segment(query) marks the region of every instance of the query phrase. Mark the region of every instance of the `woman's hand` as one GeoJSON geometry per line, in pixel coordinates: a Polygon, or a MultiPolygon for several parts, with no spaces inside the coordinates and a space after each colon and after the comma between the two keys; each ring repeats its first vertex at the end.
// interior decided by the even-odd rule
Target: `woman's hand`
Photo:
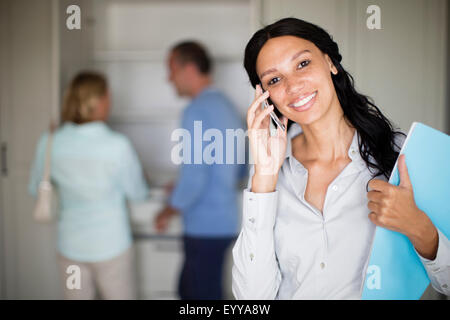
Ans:
{"type": "MultiPolygon", "coordinates": [[[[261,103],[269,97],[269,92],[262,93],[261,87],[257,84],[255,95],[255,99],[249,108],[247,114],[247,121],[251,151],[255,164],[255,172],[252,179],[252,192],[274,192],[280,168],[285,158],[287,139],[286,132],[277,127],[277,134],[271,137],[270,130],[270,117],[269,113],[274,109],[273,105],[266,109],[261,110],[261,103]]],[[[283,116],[281,120],[287,129],[287,118],[283,116]]]]}
{"type": "Polygon", "coordinates": [[[438,235],[437,230],[426,214],[417,207],[414,198],[413,189],[409,177],[404,155],[400,155],[398,166],[400,178],[400,182],[399,186],[394,186],[382,180],[373,180],[369,182],[369,187],[373,190],[368,192],[368,207],[371,211],[369,218],[374,224],[403,234],[407,236],[421,256],[434,261],[437,252],[438,242],[438,235]]]}

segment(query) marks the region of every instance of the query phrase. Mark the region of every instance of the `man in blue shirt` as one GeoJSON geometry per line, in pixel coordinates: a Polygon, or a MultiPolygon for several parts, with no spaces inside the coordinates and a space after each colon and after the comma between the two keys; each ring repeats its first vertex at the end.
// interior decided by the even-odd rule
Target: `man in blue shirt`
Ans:
{"type": "Polygon", "coordinates": [[[180,299],[222,299],[222,277],[225,253],[237,235],[238,227],[237,185],[246,175],[246,164],[238,164],[237,152],[245,152],[245,150],[225,150],[227,145],[224,140],[218,144],[222,150],[215,150],[216,161],[212,163],[201,157],[209,143],[202,135],[209,129],[216,133],[220,132],[221,138],[226,138],[228,130],[243,132],[243,123],[235,107],[221,92],[211,86],[211,61],[205,49],[196,42],[184,42],[175,46],[170,52],[168,61],[169,79],[176,89],[179,96],[188,97],[192,100],[184,111],[182,118],[182,127],[191,137],[190,150],[183,150],[183,159],[187,153],[191,158],[182,163],[178,181],[171,195],[168,206],[158,214],[155,220],[155,227],[160,233],[166,229],[171,218],[177,213],[181,213],[184,227],[184,247],[185,259],[179,282],[180,299]],[[226,161],[226,151],[233,153],[233,162],[226,161]]]}

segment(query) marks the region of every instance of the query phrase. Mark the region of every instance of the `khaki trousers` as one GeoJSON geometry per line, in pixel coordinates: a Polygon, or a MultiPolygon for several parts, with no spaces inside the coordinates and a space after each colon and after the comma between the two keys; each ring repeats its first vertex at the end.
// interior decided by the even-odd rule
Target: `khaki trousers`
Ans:
{"type": "Polygon", "coordinates": [[[134,248],[132,246],[120,255],[109,260],[92,263],[78,262],[67,258],[58,253],[58,256],[65,300],[92,300],[98,298],[109,300],[130,300],[137,299],[135,275],[134,252],[134,248]]]}

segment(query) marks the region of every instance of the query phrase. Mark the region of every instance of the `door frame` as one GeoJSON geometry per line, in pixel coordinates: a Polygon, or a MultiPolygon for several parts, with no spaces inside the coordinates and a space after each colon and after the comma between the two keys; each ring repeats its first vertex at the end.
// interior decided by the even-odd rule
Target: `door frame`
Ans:
{"type": "Polygon", "coordinates": [[[7,198],[5,194],[6,190],[7,180],[7,171],[8,159],[7,149],[8,133],[8,113],[7,107],[9,99],[9,88],[10,82],[8,81],[11,70],[10,70],[8,45],[10,32],[9,14],[10,10],[10,0],[0,1],[0,68],[2,71],[0,74],[0,139],[1,151],[0,194],[0,279],[0,299],[6,299],[7,295],[6,272],[7,274],[6,258],[7,244],[5,222],[5,214],[8,209],[7,198]]]}
{"type": "MultiPolygon", "coordinates": [[[[12,99],[12,72],[11,61],[12,21],[13,1],[9,0],[0,1],[0,67],[1,71],[0,76],[0,149],[3,145],[7,150],[0,150],[0,265],[0,299],[20,299],[18,286],[19,282],[17,250],[17,239],[15,232],[19,226],[12,201],[11,193],[13,188],[12,174],[11,147],[14,142],[11,133],[10,121],[12,113],[11,109],[12,99]],[[7,173],[3,172],[5,167],[7,173]]],[[[59,76],[60,70],[60,29],[59,5],[58,0],[47,0],[51,11],[51,53],[52,59],[51,66],[51,100],[50,117],[55,120],[59,118],[60,92],[59,76]]]]}

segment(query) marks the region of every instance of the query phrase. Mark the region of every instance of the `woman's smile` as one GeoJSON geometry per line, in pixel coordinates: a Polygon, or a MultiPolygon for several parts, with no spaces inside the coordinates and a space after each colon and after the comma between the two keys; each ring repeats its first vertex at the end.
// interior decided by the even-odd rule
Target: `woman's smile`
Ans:
{"type": "Polygon", "coordinates": [[[296,111],[301,112],[308,110],[314,105],[318,91],[316,91],[311,94],[301,96],[292,103],[287,106],[289,107],[296,111]]]}

